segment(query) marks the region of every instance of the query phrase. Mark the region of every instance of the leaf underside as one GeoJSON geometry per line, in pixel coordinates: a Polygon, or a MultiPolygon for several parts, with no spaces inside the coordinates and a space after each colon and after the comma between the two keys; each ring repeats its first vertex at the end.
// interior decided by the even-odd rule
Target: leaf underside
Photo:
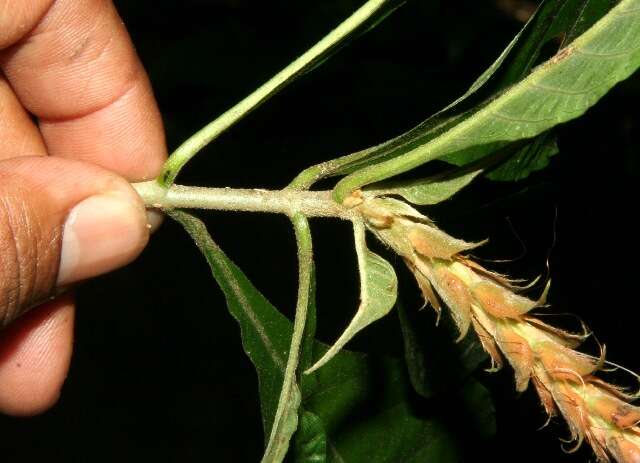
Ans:
{"type": "MultiPolygon", "coordinates": [[[[550,42],[556,50],[569,44],[608,12],[614,2],[607,0],[545,0],[540,5],[537,11],[496,60],[470,87],[464,94],[442,110],[427,119],[411,130],[390,140],[372,147],[316,166],[318,179],[326,177],[349,174],[357,170],[401,155],[430,141],[471,116],[485,104],[527,76],[540,59],[543,50],[550,42]]],[[[548,159],[549,151],[536,153],[535,158],[529,150],[530,165],[518,161],[518,177],[524,177],[544,163],[544,159],[548,159]]],[[[444,159],[460,166],[473,160],[451,157],[444,159]]],[[[499,180],[512,180],[503,172],[499,180]]]]}
{"type": "Polygon", "coordinates": [[[372,252],[366,247],[364,225],[355,223],[354,227],[355,235],[355,241],[360,277],[361,290],[360,294],[361,302],[356,314],[344,332],[323,357],[304,373],[309,374],[326,364],[359,332],[372,323],[387,315],[393,309],[397,296],[397,278],[394,269],[388,262],[378,255],[372,252]]]}
{"type": "Polygon", "coordinates": [[[469,185],[475,178],[483,172],[483,169],[477,169],[469,171],[468,169],[455,169],[453,171],[427,178],[409,181],[404,181],[395,183],[373,185],[371,190],[365,189],[366,192],[374,196],[391,195],[401,196],[406,200],[417,205],[431,205],[440,203],[450,198],[465,187],[469,185]]]}

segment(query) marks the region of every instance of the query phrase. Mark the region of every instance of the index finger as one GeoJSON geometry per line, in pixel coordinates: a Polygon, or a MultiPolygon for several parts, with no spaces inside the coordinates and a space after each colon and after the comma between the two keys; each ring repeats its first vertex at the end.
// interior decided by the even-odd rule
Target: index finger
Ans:
{"type": "Polygon", "coordinates": [[[148,179],[157,175],[166,156],[166,149],[161,118],[148,78],[136,53],[123,23],[111,0],[0,0],[0,66],[24,107],[37,117],[49,154],[88,161],[110,169],[132,180],[148,179]]]}

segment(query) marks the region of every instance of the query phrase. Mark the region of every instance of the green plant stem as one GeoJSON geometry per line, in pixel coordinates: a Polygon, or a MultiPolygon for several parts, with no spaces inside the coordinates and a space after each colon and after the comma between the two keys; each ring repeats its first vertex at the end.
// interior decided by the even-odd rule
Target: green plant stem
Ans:
{"type": "Polygon", "coordinates": [[[334,170],[333,168],[342,158],[332,160],[309,167],[296,176],[287,187],[287,189],[302,190],[307,190],[315,183],[326,176],[334,170]]]}
{"type": "Polygon", "coordinates": [[[331,191],[262,190],[255,189],[209,188],[174,185],[168,189],[160,186],[155,180],[132,184],[147,206],[162,209],[203,209],[252,212],[278,213],[293,217],[297,212],[309,217],[333,217],[352,221],[356,215],[353,211],[335,202],[331,197],[331,191]]]}
{"type": "Polygon", "coordinates": [[[172,185],[177,175],[185,164],[202,149],[221,134],[278,92],[294,79],[306,72],[324,58],[357,29],[364,24],[390,2],[390,0],[369,0],[346,20],[301,56],[244,99],[193,135],[175,150],[165,164],[162,172],[158,178],[158,182],[165,187],[172,185]]]}
{"type": "Polygon", "coordinates": [[[304,215],[297,213],[291,218],[295,230],[298,253],[299,282],[295,316],[292,336],[282,389],[280,395],[277,409],[268,444],[261,463],[280,463],[286,455],[291,437],[297,428],[298,420],[298,411],[300,406],[301,398],[299,387],[296,381],[296,373],[298,366],[310,299],[310,294],[312,282],[313,264],[312,239],[308,221],[304,215]]]}

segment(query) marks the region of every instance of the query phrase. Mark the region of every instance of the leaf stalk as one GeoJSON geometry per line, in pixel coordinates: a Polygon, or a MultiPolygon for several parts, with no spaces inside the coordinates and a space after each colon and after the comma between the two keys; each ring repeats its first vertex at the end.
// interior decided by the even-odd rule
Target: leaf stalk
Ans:
{"type": "Polygon", "coordinates": [[[298,426],[298,417],[301,400],[300,389],[296,381],[296,376],[305,329],[312,285],[313,263],[312,239],[308,221],[304,215],[297,213],[291,219],[294,227],[298,249],[299,286],[293,331],[283,384],[274,421],[265,453],[262,459],[262,463],[280,463],[286,455],[291,437],[295,432],[298,426]]]}

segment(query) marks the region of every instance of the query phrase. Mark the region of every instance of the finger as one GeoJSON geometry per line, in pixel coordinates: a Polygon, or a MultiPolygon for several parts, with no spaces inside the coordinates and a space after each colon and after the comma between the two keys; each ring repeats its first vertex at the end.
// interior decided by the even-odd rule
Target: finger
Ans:
{"type": "MultiPolygon", "coordinates": [[[[158,174],[166,153],[161,120],[147,76],[135,52],[125,28],[112,3],[106,0],[57,0],[52,2],[39,1],[29,8],[22,6],[24,27],[22,36],[17,32],[5,34],[4,45],[14,44],[3,52],[0,61],[4,72],[23,105],[40,119],[40,127],[50,154],[89,161],[115,171],[132,180],[148,179],[158,174]]],[[[0,14],[0,28],[15,31],[18,18],[11,14],[0,14]]],[[[0,0],[0,11],[9,11],[26,2],[21,0],[0,0]]]]}
{"type": "Polygon", "coordinates": [[[74,314],[75,310],[73,300],[70,296],[66,296],[43,305],[22,316],[3,331],[0,337],[0,399],[0,413],[22,416],[27,416],[41,413],[56,403],[68,372],[72,353],[74,314]]]}
{"type": "Polygon", "coordinates": [[[0,74],[0,159],[5,159],[9,157],[15,157],[37,155],[46,155],[46,148],[44,142],[38,129],[31,119],[29,115],[22,106],[7,81],[0,74]]]}
{"type": "Polygon", "coordinates": [[[0,328],[14,320],[28,308],[48,297],[57,285],[65,285],[110,271],[131,261],[141,252],[148,239],[145,210],[140,198],[126,181],[111,172],[90,164],[47,156],[43,157],[26,157],[0,161],[0,328]]]}

